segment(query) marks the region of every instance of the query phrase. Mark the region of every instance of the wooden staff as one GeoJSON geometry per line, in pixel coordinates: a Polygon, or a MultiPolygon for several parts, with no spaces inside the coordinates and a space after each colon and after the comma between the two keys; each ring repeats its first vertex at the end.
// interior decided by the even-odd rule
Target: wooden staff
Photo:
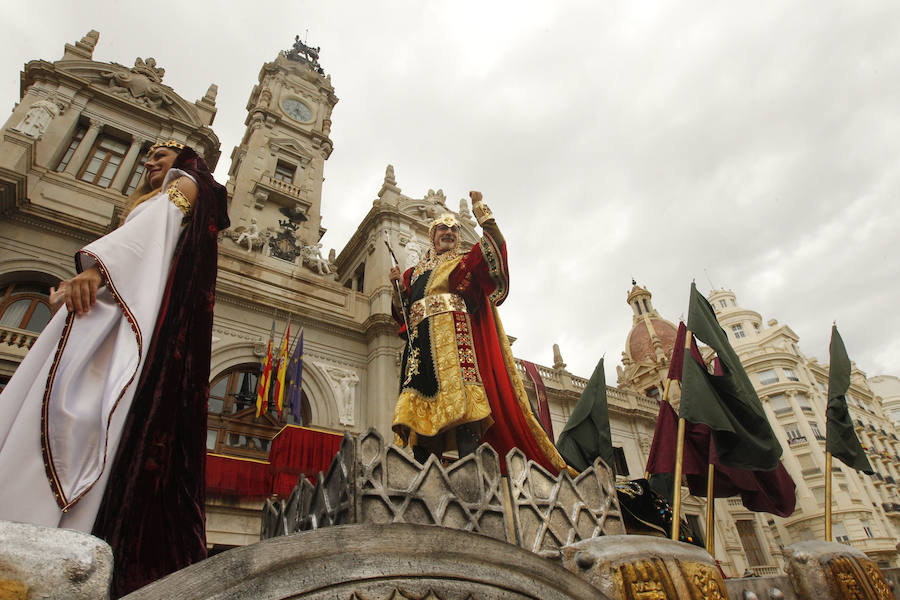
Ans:
{"type": "Polygon", "coordinates": [[[832,541],[832,454],[826,451],[825,462],[826,473],[825,482],[825,541],[829,542],[832,541]]]}
{"type": "MultiPolygon", "coordinates": [[[[401,305],[401,311],[406,329],[408,340],[411,335],[411,333],[408,322],[406,304],[399,285],[399,281],[395,280],[394,283],[401,305]]],[[[385,229],[384,234],[384,242],[388,249],[392,260],[393,266],[399,267],[399,263],[395,254],[390,244],[388,232],[385,229]]]]}
{"type": "Polygon", "coordinates": [[[714,559],[715,545],[714,539],[715,531],[714,491],[715,466],[711,462],[708,467],[707,502],[707,508],[706,517],[707,521],[706,532],[706,550],[714,559]]]}

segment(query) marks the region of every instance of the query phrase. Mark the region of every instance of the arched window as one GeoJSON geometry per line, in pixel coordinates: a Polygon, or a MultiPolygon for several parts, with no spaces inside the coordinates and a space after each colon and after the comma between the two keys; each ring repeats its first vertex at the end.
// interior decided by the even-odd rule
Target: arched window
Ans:
{"type": "Polygon", "coordinates": [[[49,304],[49,286],[44,284],[27,282],[17,282],[5,286],[0,293],[0,325],[39,333],[43,330],[52,316],[49,304]]]}
{"type": "MultiPolygon", "coordinates": [[[[237,367],[221,375],[211,383],[209,397],[208,412],[225,415],[232,415],[250,407],[255,409],[258,389],[259,365],[254,364],[237,367]]],[[[284,406],[280,422],[288,424],[309,424],[311,417],[311,412],[309,402],[305,392],[301,393],[301,423],[296,423],[292,412],[289,406],[284,406]]],[[[267,412],[274,419],[278,419],[274,401],[274,385],[270,385],[267,412]]]]}
{"type": "Polygon", "coordinates": [[[296,422],[289,406],[284,406],[281,417],[277,413],[273,400],[274,386],[270,385],[269,400],[265,414],[256,419],[255,412],[260,364],[249,363],[235,367],[217,377],[211,382],[208,400],[208,427],[207,450],[251,457],[263,457],[267,455],[272,437],[286,424],[309,424],[311,415],[309,402],[304,392],[301,396],[301,421],[296,422]]]}

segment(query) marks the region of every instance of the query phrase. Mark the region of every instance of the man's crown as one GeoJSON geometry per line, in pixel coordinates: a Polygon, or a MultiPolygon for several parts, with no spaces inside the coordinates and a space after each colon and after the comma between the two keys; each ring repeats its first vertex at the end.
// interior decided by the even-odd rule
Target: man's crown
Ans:
{"type": "Polygon", "coordinates": [[[434,229],[440,225],[444,225],[449,228],[456,226],[457,227],[460,225],[454,215],[450,213],[445,213],[432,221],[429,226],[429,238],[433,240],[434,229]]]}

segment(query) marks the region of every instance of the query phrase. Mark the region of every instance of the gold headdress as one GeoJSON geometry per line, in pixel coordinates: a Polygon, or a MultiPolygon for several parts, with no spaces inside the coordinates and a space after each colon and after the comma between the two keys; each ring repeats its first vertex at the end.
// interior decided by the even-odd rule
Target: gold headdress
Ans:
{"type": "Polygon", "coordinates": [[[163,147],[172,149],[180,151],[185,148],[185,144],[171,139],[165,141],[154,143],[149,149],[147,153],[148,156],[153,154],[156,150],[163,147]]]}
{"type": "Polygon", "coordinates": [[[444,225],[448,227],[459,227],[459,223],[454,215],[450,213],[445,213],[431,222],[429,226],[429,238],[433,240],[434,232],[435,228],[439,225],[444,225]]]}

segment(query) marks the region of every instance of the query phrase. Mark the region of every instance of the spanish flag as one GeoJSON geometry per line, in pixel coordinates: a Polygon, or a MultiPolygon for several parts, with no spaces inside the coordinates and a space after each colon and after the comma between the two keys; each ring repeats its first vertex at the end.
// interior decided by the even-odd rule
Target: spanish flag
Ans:
{"type": "Polygon", "coordinates": [[[256,417],[258,418],[264,410],[268,410],[268,399],[270,378],[272,363],[272,344],[274,339],[275,329],[275,320],[273,317],[272,329],[268,343],[265,360],[261,367],[258,383],[258,391],[256,403],[256,417]]]}
{"type": "Polygon", "coordinates": [[[274,399],[279,417],[281,416],[283,405],[283,401],[285,389],[285,376],[288,363],[288,344],[290,336],[290,322],[288,322],[286,332],[279,351],[277,367],[277,374],[274,386],[274,399]]]}

